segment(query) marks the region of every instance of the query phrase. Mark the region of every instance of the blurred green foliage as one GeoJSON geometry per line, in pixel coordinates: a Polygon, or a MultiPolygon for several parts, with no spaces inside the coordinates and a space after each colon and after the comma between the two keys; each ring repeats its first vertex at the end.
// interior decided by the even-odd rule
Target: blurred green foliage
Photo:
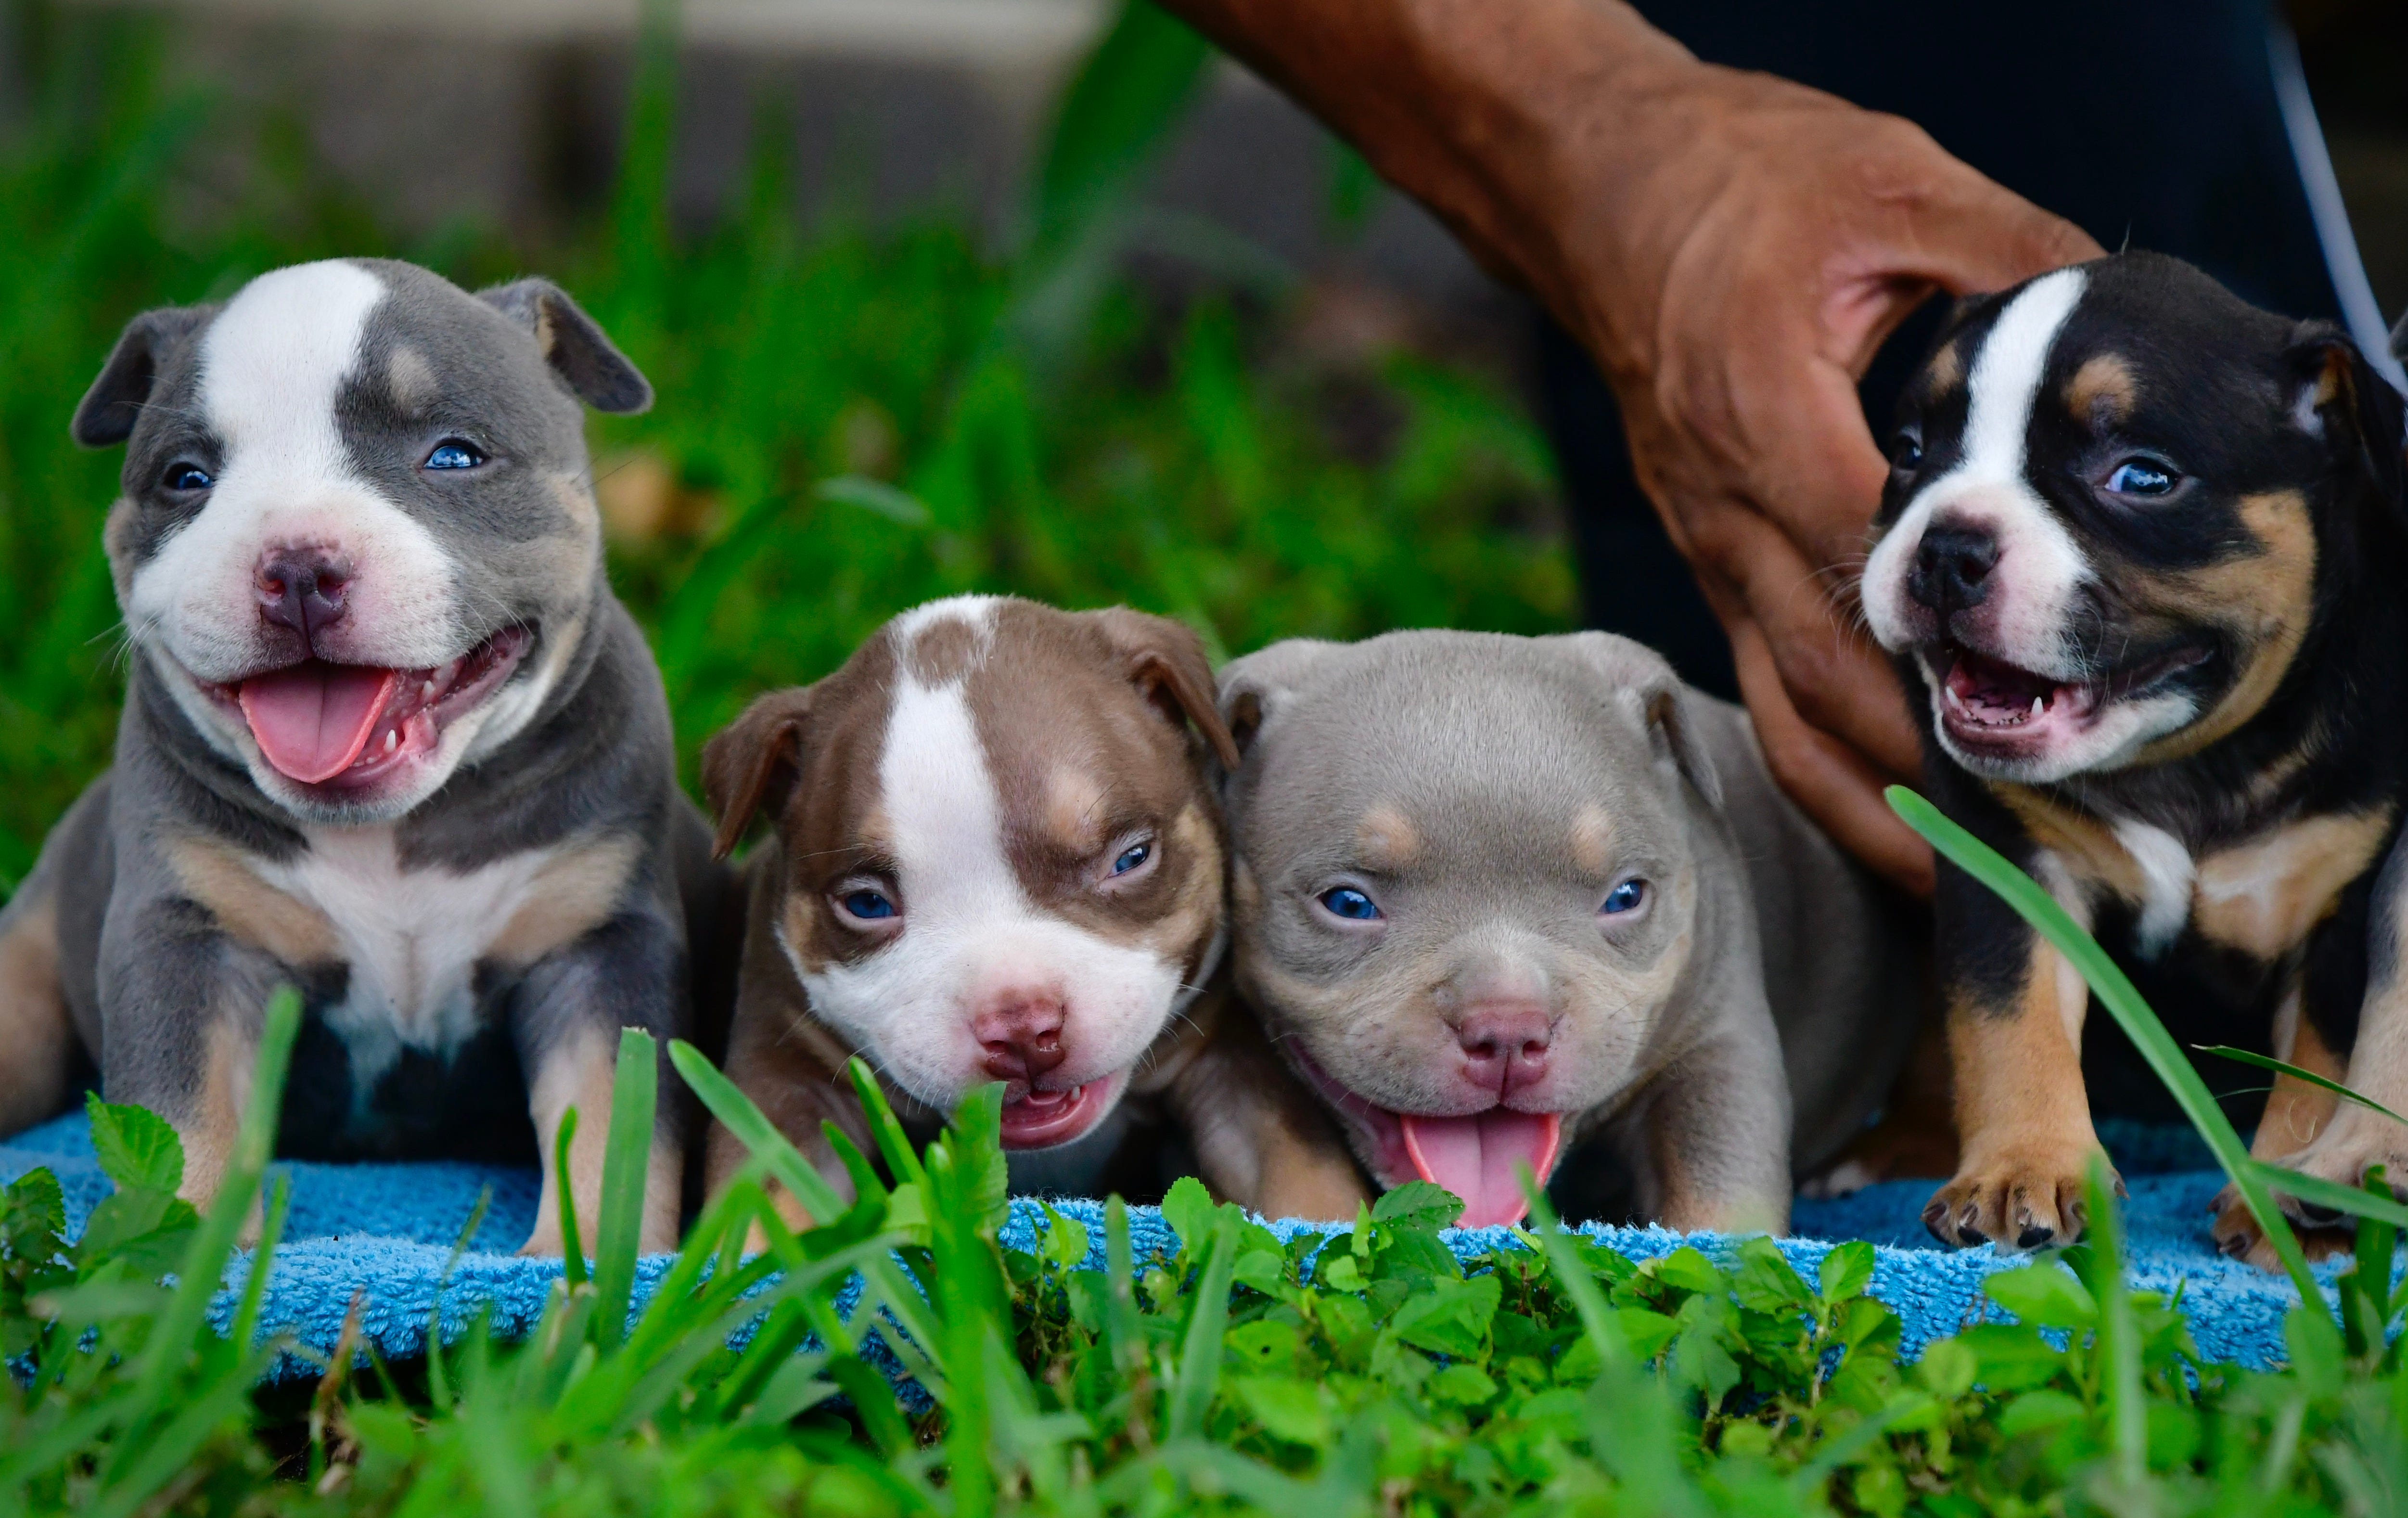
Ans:
{"type": "MultiPolygon", "coordinates": [[[[961,216],[932,214],[887,227],[839,214],[807,226],[796,208],[781,122],[767,111],[744,193],[716,226],[673,230],[666,184],[675,123],[674,13],[651,7],[625,157],[610,202],[557,247],[523,247],[475,224],[405,236],[330,174],[290,113],[234,106],[168,67],[169,30],[154,19],[15,0],[4,11],[29,104],[0,141],[0,888],[22,877],[48,826],[108,760],[125,657],[99,535],[120,456],[75,450],[65,422],[125,319],[150,306],[222,298],[257,272],[306,258],[365,253],[414,258],[470,286],[536,268],[564,280],[654,380],[660,401],[648,416],[595,422],[596,482],[614,523],[614,578],[655,641],[687,754],[760,690],[824,674],[884,618],[925,598],[972,589],[1019,593],[1074,607],[1123,602],[1186,619],[1222,653],[1295,634],[1354,637],[1403,624],[1542,632],[1570,625],[1572,576],[1547,508],[1554,485],[1543,443],[1511,392],[1482,373],[1398,350],[1365,360],[1314,359],[1289,339],[1301,295],[1295,280],[1183,279],[1206,293],[1177,301],[1125,274],[1132,239],[1177,244],[1135,199],[1148,166],[1201,87],[1204,44],[1148,6],[1131,6],[1063,94],[1011,247],[987,247],[961,216]]],[[[1347,179],[1332,199],[1359,209],[1361,187],[1347,179]]]]}

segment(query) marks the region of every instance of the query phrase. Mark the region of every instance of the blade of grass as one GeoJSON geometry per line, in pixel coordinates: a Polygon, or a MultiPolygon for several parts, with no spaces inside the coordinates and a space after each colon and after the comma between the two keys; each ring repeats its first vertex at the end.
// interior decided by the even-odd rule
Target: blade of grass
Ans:
{"type": "Polygon", "coordinates": [[[2305,1202],[2358,1217],[2378,1221],[2395,1226],[2408,1226],[2408,1207],[2386,1194],[2380,1195],[2255,1159],[2248,1162],[2254,1174],[2268,1189],[2283,1191],[2305,1202]]]}
{"type": "Polygon", "coordinates": [[[2099,1308],[2098,1333],[2101,1375],[2100,1394],[2106,1405],[2113,1478],[2123,1492],[2142,1495],[2147,1480],[2147,1404],[2143,1394],[2142,1344],[2123,1273],[2123,1227],[2104,1155],[2094,1155],[2086,1181],[2092,1248],[2088,1284],[2099,1308]]]}
{"type": "MultiPolygon", "coordinates": [[[[430,1396],[436,1408],[449,1410],[453,1404],[453,1390],[451,1383],[441,1328],[442,1294],[458,1264],[482,1224],[493,1197],[491,1184],[481,1187],[479,1197],[456,1237],[438,1279],[429,1309],[426,1339],[427,1368],[430,1396]]],[[[380,1365],[380,1373],[390,1392],[392,1381],[380,1365]]]]}
{"type": "Polygon", "coordinates": [[[597,1227],[595,1285],[599,1301],[595,1325],[598,1344],[607,1349],[624,1342],[639,1248],[656,1110],[657,1046],[653,1038],[637,1027],[622,1028],[615,1072],[597,1227]]]}
{"type": "Polygon", "coordinates": [[[1891,786],[1885,794],[1896,813],[1948,860],[2003,900],[2072,964],[2168,1089],[2217,1159],[2278,1255],[2304,1302],[2323,1301],[2298,1239],[2256,1170],[2242,1140],[2176,1043],[2122,970],[2060,905],[2025,873],[1939,811],[1929,801],[1903,786],[1891,786]]]}
{"type": "MultiPolygon", "coordinates": [[[[710,1111],[769,1167],[770,1174],[788,1187],[814,1217],[839,1217],[845,1209],[834,1190],[737,1087],[691,1045],[678,1039],[669,1046],[672,1064],[710,1111]]],[[[936,1325],[927,1314],[925,1299],[910,1285],[890,1255],[871,1260],[864,1268],[864,1310],[882,1309],[891,1315],[912,1343],[890,1345],[933,1398],[942,1404],[948,1394],[949,1377],[939,1357],[936,1325]]]]}
{"type": "Polygon", "coordinates": [[[1217,1391],[1227,1325],[1228,1304],[1239,1241],[1236,1222],[1229,1212],[1218,1212],[1201,1267],[1168,1401],[1166,1438],[1172,1440],[1202,1438],[1208,1411],[1217,1391]]]}
{"type": "Polygon", "coordinates": [[[249,1214],[276,1137],[292,1049],[300,1026],[301,1004],[298,990],[287,984],[272,993],[266,1005],[248,1102],[240,1119],[236,1144],[209,1210],[186,1251],[174,1296],[150,1333],[135,1395],[141,1417],[164,1411],[169,1382],[194,1347],[237,1238],[249,1214]]]}
{"type": "Polygon", "coordinates": [[[288,1179],[280,1175],[270,1196],[261,1233],[238,1303],[230,1324],[227,1338],[237,1353],[246,1353],[251,1350],[262,1303],[287,1212],[290,1187],[288,1179]]]}
{"type": "Polygon", "coordinates": [[[571,1287],[586,1284],[589,1278],[570,1179],[572,1143],[580,1119],[578,1110],[573,1104],[564,1110],[555,1135],[554,1153],[555,1202],[561,1226],[565,1279],[571,1287]]]}
{"type": "Polygon", "coordinates": [[[2282,1060],[2228,1045],[2195,1045],[2192,1049],[2290,1077],[2327,1091],[2408,1126],[2408,1119],[2342,1083],[2282,1060]]]}
{"type": "Polygon", "coordinates": [[[925,1172],[885,1096],[871,1067],[856,1054],[847,1062],[847,1072],[867,1118],[875,1145],[899,1184],[925,1182],[925,1172]]]}

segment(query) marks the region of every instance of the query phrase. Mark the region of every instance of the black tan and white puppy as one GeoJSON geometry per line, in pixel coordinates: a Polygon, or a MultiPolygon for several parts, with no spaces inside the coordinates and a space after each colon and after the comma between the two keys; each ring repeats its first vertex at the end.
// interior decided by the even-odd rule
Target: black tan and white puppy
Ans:
{"type": "Polygon", "coordinates": [[[1523,1216],[1522,1164],[1543,1181],[1577,1141],[1585,1143],[1560,1181],[1583,1194],[1619,1192],[1641,1214],[1679,1228],[1784,1228],[1795,1174],[1813,1174],[1862,1128],[1902,1061],[1914,1013],[1914,956],[1880,892],[1787,802],[1772,782],[1743,712],[1684,688],[1660,656],[1601,632],[1543,638],[1423,630],[1354,644],[1286,641],[1233,663],[1222,673],[1222,709],[1243,757],[1228,782],[1237,984],[1294,1068],[1329,1102],[1365,1168],[1383,1188],[1420,1176],[1461,1196],[1466,1225],[1507,1224],[1523,1216]]]}
{"type": "MultiPolygon", "coordinates": [[[[2034,875],[2122,959],[2184,1043],[2256,1043],[2397,1108],[2408,1098],[2408,880],[2397,852],[2408,697],[2408,520],[2403,519],[2401,402],[2337,329],[2253,309],[2190,266],[2134,252],[2054,273],[1960,308],[1902,402],[1893,465],[1861,591],[1870,627],[1928,689],[1928,784],[1942,809],[2034,875]]],[[[1962,1157],[1925,1216],[1943,1241],[2035,1247],[2079,1234],[2084,1169],[2097,1148],[2081,1048],[2087,990],[2060,956],[1969,878],[1942,866],[1938,930],[1962,1157]]],[[[2268,1100],[2256,1151],[2337,1181],[2408,1160],[2408,1130],[2285,1077],[2268,1100]]],[[[2252,1224],[2228,1198],[2214,1237],[2236,1255],[2263,1247],[2252,1224]]]]}
{"type": "MultiPolygon", "coordinates": [[[[133,320],[72,420],[79,443],[127,448],[105,539],[132,653],[114,765],[61,822],[0,924],[0,1010],[11,1044],[0,1082],[0,1130],[55,1111],[88,1059],[111,1100],[150,1106],[176,1126],[187,1153],[183,1194],[202,1204],[214,1193],[242,1107],[264,1000],[280,981],[298,984],[307,1003],[279,1140],[286,1155],[539,1154],[546,1166],[544,1206],[526,1252],[559,1253],[555,1188],[594,1217],[617,1034],[624,1024],[677,1034],[688,1008],[684,895],[710,889],[707,827],[677,788],[663,688],[638,631],[607,588],[580,403],[624,413],[650,404],[648,384],[566,294],[534,279],[471,295],[419,267],[335,260],[260,276],[223,305],[156,310],[133,320]],[[555,1127],[572,1103],[581,1111],[567,1178],[551,1172],[555,1127]]],[[[645,1206],[645,1247],[673,1245],[680,1160],[673,1104],[664,1102],[645,1206]]]]}
{"type": "MultiPolygon", "coordinates": [[[[1350,1217],[1364,1194],[1337,1136],[1271,1055],[1253,1024],[1208,988],[1226,941],[1224,827],[1205,773],[1207,750],[1233,758],[1199,643],[1178,623],[1120,609],[1074,614],[1011,598],[957,597],[900,615],[817,685],[764,696],[706,749],[704,770],[724,854],[764,811],[775,830],[747,860],[751,896],[736,1013],[724,1060],[729,1076],[840,1188],[847,1185],[820,1126],[831,1120],[859,1139],[863,1116],[840,1071],[850,1053],[867,1056],[907,1121],[933,1123],[979,1083],[1007,1082],[1002,1131],[1017,1189],[1086,1190],[1131,1131],[1166,1118],[1182,1128],[1207,1182],[1226,1197],[1276,1216],[1350,1217]]],[[[706,1164],[714,1189],[743,1162],[740,1144],[714,1125],[706,1164]]]]}

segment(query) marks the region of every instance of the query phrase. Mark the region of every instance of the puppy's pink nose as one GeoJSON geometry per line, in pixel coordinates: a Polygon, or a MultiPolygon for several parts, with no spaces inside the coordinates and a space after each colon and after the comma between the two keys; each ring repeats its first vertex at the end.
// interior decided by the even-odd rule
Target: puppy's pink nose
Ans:
{"type": "Polygon", "coordinates": [[[1466,1077],[1475,1084],[1495,1090],[1501,1100],[1537,1084],[1547,1073],[1554,1019],[1544,1007],[1526,1002],[1491,1002],[1476,1005],[1457,1026],[1457,1036],[1465,1059],[1466,1077]]]}
{"type": "Polygon", "coordinates": [[[982,1046],[982,1066],[991,1078],[1010,1081],[1033,1081],[1059,1067],[1068,1058],[1060,1038],[1066,1018],[1062,998],[1053,994],[1019,994],[995,1000],[972,1019],[972,1031],[982,1046]]]}
{"type": "Polygon", "coordinates": [[[299,634],[306,642],[313,641],[315,633],[343,617],[351,568],[348,563],[323,550],[311,547],[270,548],[262,557],[254,578],[254,590],[264,620],[299,634]]]}

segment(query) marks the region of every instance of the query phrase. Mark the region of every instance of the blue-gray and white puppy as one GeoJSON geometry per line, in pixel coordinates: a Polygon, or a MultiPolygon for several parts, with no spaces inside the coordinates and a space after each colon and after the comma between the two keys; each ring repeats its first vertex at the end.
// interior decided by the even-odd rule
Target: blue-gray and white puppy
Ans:
{"type": "Polygon", "coordinates": [[[1641,1214],[1679,1228],[1784,1227],[1793,1180],[1830,1162],[1878,1105],[1903,1059],[1914,1012],[1914,961],[1874,887],[1774,787],[1744,712],[1684,687],[1661,657],[1601,632],[1542,638],[1415,630],[1353,644],[1287,641],[1234,662],[1221,674],[1222,714],[1244,758],[1228,783],[1236,981],[1280,1049],[1337,1113],[1361,1164],[1383,1187],[1432,1179],[1464,1198],[1466,1224],[1509,1224],[1524,1214],[1520,1165],[1542,1180],[1584,1139],[1563,1181],[1622,1196],[1641,1214]]]}
{"type": "MultiPolygon", "coordinates": [[[[89,1061],[109,1100],[150,1106],[177,1128],[187,1153],[182,1194],[205,1206],[216,1190],[243,1105],[264,1000],[280,981],[298,984],[308,1008],[281,1121],[280,1152],[313,1157],[538,1153],[547,1166],[542,1211],[526,1253],[560,1253],[556,1187],[595,1217],[618,1030],[682,1031],[690,1007],[686,905],[718,889],[700,813],[679,792],[663,687],[638,629],[608,589],[583,437],[583,405],[626,413],[650,405],[649,384],[564,292],[535,279],[472,294],[407,264],[347,259],[285,268],[255,279],[223,305],[152,310],[132,321],[72,421],[78,442],[127,449],[105,538],[132,652],[115,762],[61,822],[0,923],[0,1132],[58,1110],[89,1061]],[[566,1179],[550,1172],[562,1112],[580,1111],[566,1179]]],[[[673,1104],[665,1102],[654,1140],[642,1240],[653,1250],[674,1244],[681,1153],[673,1104]]]]}

